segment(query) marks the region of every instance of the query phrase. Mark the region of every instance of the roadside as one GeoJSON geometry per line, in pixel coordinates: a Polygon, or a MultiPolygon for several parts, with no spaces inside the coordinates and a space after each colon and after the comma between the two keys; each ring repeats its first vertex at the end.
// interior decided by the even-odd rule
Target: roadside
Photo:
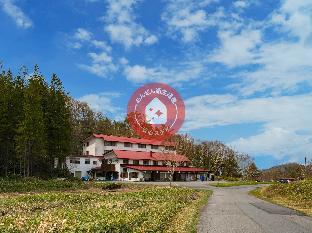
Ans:
{"type": "Polygon", "coordinates": [[[312,219],[299,212],[286,208],[272,204],[249,195],[248,192],[258,187],[258,186],[238,186],[226,188],[210,187],[213,191],[213,194],[209,200],[207,205],[203,209],[198,227],[198,232],[203,233],[250,233],[311,233],[312,225],[312,219]]]}
{"type": "Polygon", "coordinates": [[[277,184],[267,187],[259,188],[250,192],[253,195],[257,197],[273,203],[288,207],[302,212],[308,215],[312,216],[312,180],[304,180],[306,181],[301,181],[288,184],[277,184]]]}

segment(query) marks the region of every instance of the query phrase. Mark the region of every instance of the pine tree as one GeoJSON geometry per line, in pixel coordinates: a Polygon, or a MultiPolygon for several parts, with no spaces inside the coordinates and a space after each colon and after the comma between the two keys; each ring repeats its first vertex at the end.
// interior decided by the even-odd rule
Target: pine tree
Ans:
{"type": "Polygon", "coordinates": [[[54,74],[53,74],[49,91],[49,93],[45,107],[46,113],[45,118],[47,141],[47,147],[48,161],[50,168],[50,173],[54,166],[54,160],[56,157],[58,162],[57,167],[60,168],[60,166],[65,160],[66,156],[68,156],[70,151],[70,140],[71,136],[70,117],[70,111],[68,103],[68,99],[66,94],[63,88],[61,80],[54,74]]]}
{"type": "Polygon", "coordinates": [[[39,71],[36,65],[33,75],[29,78],[27,86],[25,90],[24,104],[23,108],[24,112],[23,118],[18,128],[17,143],[17,149],[23,160],[24,167],[23,176],[40,175],[41,172],[46,170],[46,163],[45,163],[47,156],[46,152],[47,138],[45,132],[45,121],[44,119],[45,115],[44,104],[46,100],[45,97],[48,96],[48,87],[39,71]]]}

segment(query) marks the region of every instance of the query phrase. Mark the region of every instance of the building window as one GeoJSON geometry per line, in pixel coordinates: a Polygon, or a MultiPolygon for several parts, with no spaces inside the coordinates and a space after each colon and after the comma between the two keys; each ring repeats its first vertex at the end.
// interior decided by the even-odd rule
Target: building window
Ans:
{"type": "Polygon", "coordinates": [[[89,155],[89,151],[86,151],[86,155],[89,155]]]}
{"type": "Polygon", "coordinates": [[[146,144],[138,144],[138,148],[146,148],[146,144]]]}
{"type": "Polygon", "coordinates": [[[158,145],[151,145],[151,149],[158,149],[159,148],[158,145]]]}
{"type": "Polygon", "coordinates": [[[143,164],[145,165],[149,165],[149,160],[143,160],[143,164]]]}
{"type": "Polygon", "coordinates": [[[126,172],[122,172],[121,174],[121,178],[128,178],[128,173],[126,172]]]}
{"type": "Polygon", "coordinates": [[[153,161],[153,165],[156,166],[158,165],[158,161],[153,161]]]}
{"type": "Polygon", "coordinates": [[[93,165],[97,165],[97,161],[93,161],[93,165]]]}
{"type": "Polygon", "coordinates": [[[135,165],[139,165],[139,160],[133,160],[133,164],[135,165]]]}
{"type": "Polygon", "coordinates": [[[126,142],[124,143],[124,147],[132,147],[132,143],[126,142]]]}
{"type": "Polygon", "coordinates": [[[88,143],[87,141],[86,146],[89,146],[89,142],[88,143]]]}
{"type": "Polygon", "coordinates": [[[164,166],[168,165],[166,163],[166,161],[162,161],[162,165],[164,166]]]}
{"type": "Polygon", "coordinates": [[[70,159],[70,163],[75,164],[80,164],[80,159],[70,159]]]}
{"type": "Polygon", "coordinates": [[[112,141],[105,141],[104,144],[106,146],[116,146],[116,142],[112,141]]]}
{"type": "Polygon", "coordinates": [[[127,173],[127,168],[123,168],[123,173],[127,173]]]}
{"type": "Polygon", "coordinates": [[[138,172],[131,172],[129,175],[130,178],[138,178],[138,172]]]}
{"type": "Polygon", "coordinates": [[[174,146],[166,146],[165,149],[166,150],[174,151],[175,150],[174,146]]]}
{"type": "Polygon", "coordinates": [[[90,164],[90,159],[85,159],[85,164],[90,164]]]}
{"type": "Polygon", "coordinates": [[[127,159],[123,159],[123,164],[129,164],[129,160],[127,159]]]}

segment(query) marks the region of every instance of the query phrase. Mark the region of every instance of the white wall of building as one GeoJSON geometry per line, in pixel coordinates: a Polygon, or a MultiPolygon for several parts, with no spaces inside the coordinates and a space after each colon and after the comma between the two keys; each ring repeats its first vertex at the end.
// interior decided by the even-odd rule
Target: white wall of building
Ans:
{"type": "Polygon", "coordinates": [[[101,166],[101,162],[100,158],[96,157],[85,157],[79,156],[81,157],[67,157],[66,160],[66,165],[69,170],[75,177],[80,178],[85,176],[89,176],[87,172],[91,170],[93,168],[99,167],[101,166]],[[77,161],[81,162],[79,164],[73,163],[70,162],[77,161]],[[91,162],[89,163],[91,164],[86,164],[86,160],[91,162]]]}
{"type": "Polygon", "coordinates": [[[116,142],[116,146],[109,146],[105,145],[104,139],[91,137],[90,139],[86,140],[83,144],[83,155],[87,155],[88,154],[90,155],[101,156],[106,152],[114,149],[117,150],[141,151],[143,151],[150,152],[148,151],[157,152],[161,152],[165,150],[165,146],[160,145],[159,144],[158,149],[152,149],[152,145],[148,144],[146,144],[146,148],[140,148],[138,143],[134,143],[130,144],[133,146],[129,147],[125,147],[125,143],[121,142],[116,142]]]}

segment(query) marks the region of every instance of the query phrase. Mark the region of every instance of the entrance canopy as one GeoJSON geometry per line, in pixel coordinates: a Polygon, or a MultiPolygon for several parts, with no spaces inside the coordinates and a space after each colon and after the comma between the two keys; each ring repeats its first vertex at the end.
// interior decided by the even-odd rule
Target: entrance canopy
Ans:
{"type": "MultiPolygon", "coordinates": [[[[138,165],[134,165],[122,164],[121,167],[132,169],[140,171],[154,171],[167,172],[172,170],[172,167],[166,166],[150,166],[138,165]]],[[[173,169],[177,172],[209,172],[207,169],[190,167],[176,167],[173,169]]]]}

